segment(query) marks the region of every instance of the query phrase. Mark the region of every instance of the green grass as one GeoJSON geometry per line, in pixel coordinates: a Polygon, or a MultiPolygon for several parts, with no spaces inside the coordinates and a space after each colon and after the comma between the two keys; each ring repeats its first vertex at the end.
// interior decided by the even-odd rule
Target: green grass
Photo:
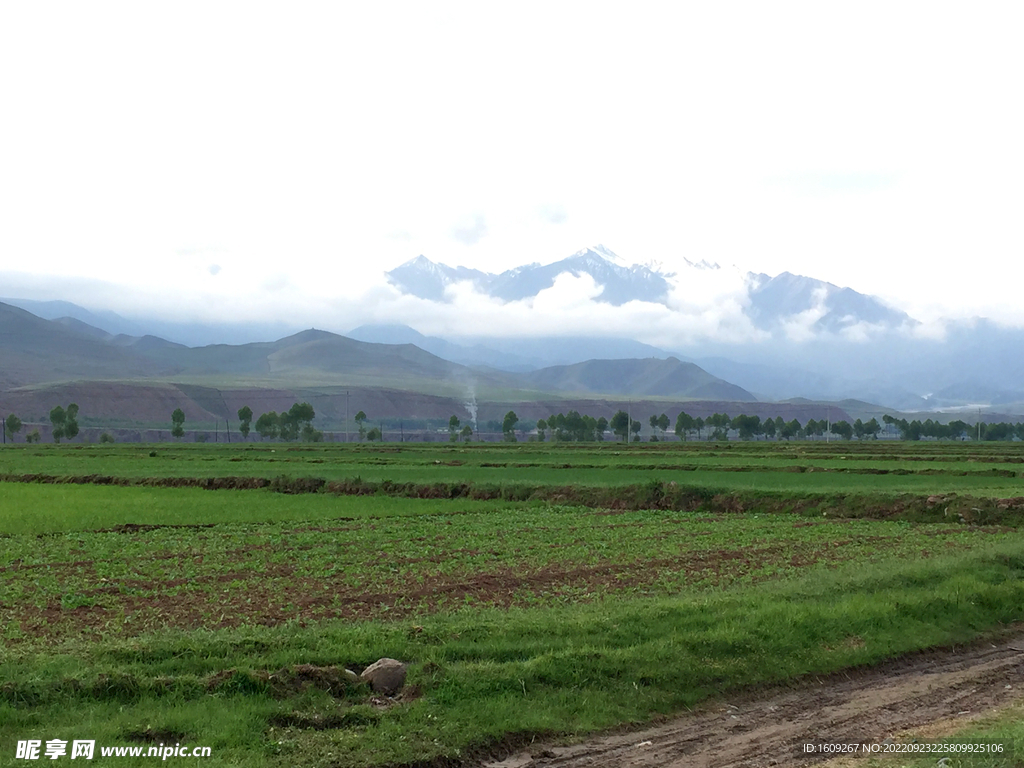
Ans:
{"type": "MultiPolygon", "coordinates": [[[[195,488],[116,487],[89,485],[0,483],[0,535],[67,533],[111,528],[126,524],[139,525],[184,526],[202,524],[314,521],[343,517],[375,517],[446,513],[452,510],[451,501],[380,496],[359,497],[307,494],[291,495],[258,490],[213,492],[195,488]]],[[[498,502],[463,499],[457,505],[458,510],[471,511],[496,509],[498,502]]],[[[503,508],[525,506],[529,503],[501,502],[503,508]]]]}
{"type": "Polygon", "coordinates": [[[1024,544],[1024,534],[1010,528],[802,517],[784,514],[734,513],[725,516],[657,510],[610,512],[581,507],[447,500],[281,494],[263,490],[213,492],[191,489],[54,486],[0,484],[1,508],[51,510],[49,519],[3,514],[5,526],[22,530],[1,540],[5,555],[0,591],[5,639],[10,643],[188,628],[340,618],[358,620],[381,614],[405,617],[488,607],[560,606],[586,601],[678,594],[789,579],[811,570],[828,571],[846,563],[874,564],[967,551],[1002,541],[1024,544]],[[160,527],[126,529],[118,525],[160,527]]]}
{"type": "Polygon", "coordinates": [[[770,491],[782,493],[942,494],[963,493],[998,498],[1024,495],[1024,445],[922,444],[878,442],[860,444],[762,443],[668,443],[625,446],[617,444],[388,444],[376,447],[362,444],[293,445],[276,443],[114,445],[12,446],[0,452],[0,474],[109,475],[128,478],[245,476],[249,477],[314,476],[330,480],[346,480],[357,476],[368,482],[450,483],[615,486],[648,482],[652,479],[726,491],[770,491]]]}
{"type": "Polygon", "coordinates": [[[622,723],[639,723],[737,690],[879,661],[921,648],[966,640],[1024,616],[1024,559],[1018,542],[918,563],[890,562],[865,573],[862,566],[766,585],[668,597],[504,611],[489,609],[421,617],[417,622],[326,622],[304,629],[296,625],[213,632],[201,631],[66,646],[58,653],[6,649],[0,657],[0,739],[6,744],[25,738],[95,738],[101,744],[127,744],[127,733],[150,730],[180,733],[182,742],[212,746],[221,765],[389,765],[440,756],[457,757],[510,734],[580,734],[622,723]],[[336,698],[315,690],[276,695],[262,675],[298,664],[359,667],[382,655],[412,662],[410,681],[422,694],[413,702],[381,711],[366,706],[358,690],[336,698]],[[338,726],[322,731],[272,724],[298,721],[331,718],[338,726]],[[236,670],[226,683],[213,684],[224,670],[236,670]]]}
{"type": "Polygon", "coordinates": [[[899,739],[899,743],[929,743],[951,745],[950,749],[924,756],[906,753],[896,757],[874,757],[863,761],[864,768],[934,768],[939,757],[948,757],[947,768],[1017,768],[1024,763],[1024,702],[1019,702],[994,712],[990,712],[967,725],[942,738],[926,739],[907,737],[899,739]],[[971,753],[956,750],[956,745],[995,745],[1002,750],[971,753]]]}
{"type": "Polygon", "coordinates": [[[109,746],[160,738],[213,747],[212,765],[379,766],[464,757],[501,741],[557,735],[573,738],[607,727],[644,722],[733,692],[888,659],[919,649],[968,641],[1024,620],[1024,536],[1013,508],[992,499],[1020,496],[1023,447],[940,445],[479,445],[266,445],[46,446],[0,450],[0,474],[132,478],[314,477],[348,482],[348,492],[374,490],[371,495],[0,481],[0,764],[12,763],[13,745],[22,739],[87,738],[109,746]],[[384,709],[359,688],[290,685],[298,665],[359,670],[384,655],[410,662],[411,698],[384,709]],[[910,470],[917,474],[858,474],[849,468],[910,470]],[[371,486],[375,479],[420,486],[371,486]]]}

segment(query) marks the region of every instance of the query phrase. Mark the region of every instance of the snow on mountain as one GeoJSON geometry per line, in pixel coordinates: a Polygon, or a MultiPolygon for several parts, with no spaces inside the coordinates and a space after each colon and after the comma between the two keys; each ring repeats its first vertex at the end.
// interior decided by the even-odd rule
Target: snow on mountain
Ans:
{"type": "Polygon", "coordinates": [[[684,262],[691,268],[702,270],[717,270],[721,269],[720,264],[709,262],[703,259],[699,262],[693,262],[688,259],[684,258],[684,262]]]}
{"type": "Polygon", "coordinates": [[[596,300],[617,306],[634,300],[664,303],[669,291],[668,276],[644,265],[627,265],[623,259],[606,247],[599,245],[583,249],[563,260],[546,265],[534,263],[513,268],[498,274],[434,263],[422,255],[385,274],[389,282],[403,292],[434,301],[445,301],[445,287],[458,280],[470,280],[479,291],[502,301],[515,301],[528,299],[553,286],[557,277],[567,273],[579,277],[588,274],[603,290],[596,300]]]}
{"type": "MultiPolygon", "coordinates": [[[[578,251],[565,259],[544,265],[535,262],[495,274],[467,268],[434,263],[422,255],[387,273],[388,281],[402,292],[433,301],[447,301],[445,288],[456,281],[470,281],[478,291],[502,302],[527,300],[552,287],[559,275],[588,276],[602,289],[596,300],[616,307],[636,300],[669,306],[670,293],[681,288],[693,297],[693,286],[714,286],[730,277],[716,262],[683,260],[683,274],[667,271],[661,262],[653,261],[643,264],[629,263],[603,244],[578,251]]],[[[746,277],[746,305],[743,310],[754,326],[763,330],[777,331],[794,340],[810,338],[822,332],[847,334],[851,339],[862,337],[870,329],[893,329],[917,324],[906,313],[887,305],[879,299],[812,278],[785,272],[776,276],[748,273],[746,277]]],[[[742,292],[741,276],[737,274],[736,287],[742,292]]]]}
{"type": "Polygon", "coordinates": [[[804,322],[808,334],[824,331],[835,333],[849,330],[859,324],[888,328],[917,324],[909,315],[884,303],[880,299],[812,278],[784,272],[774,277],[763,274],[749,275],[750,299],[747,313],[758,328],[769,329],[784,323],[804,322]]]}

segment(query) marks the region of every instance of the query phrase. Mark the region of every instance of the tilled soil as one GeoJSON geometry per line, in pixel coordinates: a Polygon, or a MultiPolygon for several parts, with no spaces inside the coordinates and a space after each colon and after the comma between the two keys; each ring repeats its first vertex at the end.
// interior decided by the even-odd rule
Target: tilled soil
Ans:
{"type": "Polygon", "coordinates": [[[884,743],[899,732],[957,718],[964,719],[1007,704],[1024,695],[1024,634],[1012,640],[920,654],[872,668],[860,669],[805,681],[792,687],[724,702],[644,730],[609,734],[568,748],[538,743],[503,760],[483,763],[482,768],[666,768],[747,768],[822,765],[836,758],[835,754],[804,753],[804,744],[884,743]]]}

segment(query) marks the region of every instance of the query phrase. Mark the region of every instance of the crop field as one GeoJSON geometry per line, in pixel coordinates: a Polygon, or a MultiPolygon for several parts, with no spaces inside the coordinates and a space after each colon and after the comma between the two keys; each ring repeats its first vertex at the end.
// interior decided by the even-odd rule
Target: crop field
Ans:
{"type": "Polygon", "coordinates": [[[54,450],[51,446],[20,446],[3,456],[2,473],[6,477],[33,474],[66,477],[101,475],[123,478],[314,477],[338,481],[357,477],[367,482],[466,483],[614,486],[661,480],[702,487],[797,492],[858,493],[862,492],[921,493],[965,492],[992,497],[1013,497],[1024,489],[1024,443],[913,443],[873,441],[864,443],[787,442],[720,443],[588,444],[329,444],[245,443],[210,445],[73,445],[54,450]]]}
{"type": "Polygon", "coordinates": [[[285,444],[9,446],[0,452],[0,765],[12,759],[18,739],[89,739],[108,745],[188,744],[210,746],[210,765],[456,765],[545,737],[576,738],[610,726],[642,723],[735,692],[890,659],[917,650],[998,635],[1024,619],[1024,445],[867,443],[738,444],[292,445],[285,444]],[[409,663],[408,685],[397,698],[379,696],[346,680],[383,656],[409,663]]]}

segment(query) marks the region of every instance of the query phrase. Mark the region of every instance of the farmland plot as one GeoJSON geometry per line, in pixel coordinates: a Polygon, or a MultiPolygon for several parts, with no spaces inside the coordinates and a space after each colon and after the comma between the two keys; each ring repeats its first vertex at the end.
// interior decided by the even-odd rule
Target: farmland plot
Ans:
{"type": "Polygon", "coordinates": [[[586,448],[554,446],[379,449],[337,445],[314,451],[216,446],[141,449],[120,447],[108,454],[98,449],[4,451],[0,492],[0,625],[4,634],[0,668],[0,750],[24,738],[83,738],[83,722],[105,743],[148,743],[160,735],[212,746],[214,765],[380,765],[475,756],[540,736],[581,734],[620,723],[638,723],[735,691],[883,660],[911,651],[994,633],[1024,618],[1024,538],[1018,529],[1014,453],[972,453],[986,483],[987,494],[960,497],[948,488],[976,491],[962,461],[929,461],[927,451],[898,462],[866,451],[856,459],[862,469],[942,468],[931,474],[851,474],[849,452],[817,447],[796,472],[787,448],[586,448]],[[374,696],[345,678],[386,655],[410,663],[408,685],[396,698],[374,696]],[[282,477],[323,479],[323,484],[213,484],[223,490],[132,484],[148,478],[282,477]],[[787,504],[793,485],[759,495],[756,479],[804,477],[820,498],[787,504]],[[425,483],[459,483],[455,496],[416,499],[402,494],[425,483]],[[519,501],[477,491],[492,482],[532,485],[519,501]],[[574,497],[572,478],[587,464],[599,491],[574,497]],[[671,486],[714,473],[715,494],[671,486]],[[361,482],[410,483],[399,493],[392,484],[355,492],[349,479],[361,472],[361,482]],[[925,499],[906,498],[906,478],[919,479],[925,499]],[[892,505],[858,505],[881,490],[892,494],[892,505]],[[833,480],[846,483],[838,503],[825,492],[833,480]],[[254,470],[275,458],[271,472],[254,470]]]}

